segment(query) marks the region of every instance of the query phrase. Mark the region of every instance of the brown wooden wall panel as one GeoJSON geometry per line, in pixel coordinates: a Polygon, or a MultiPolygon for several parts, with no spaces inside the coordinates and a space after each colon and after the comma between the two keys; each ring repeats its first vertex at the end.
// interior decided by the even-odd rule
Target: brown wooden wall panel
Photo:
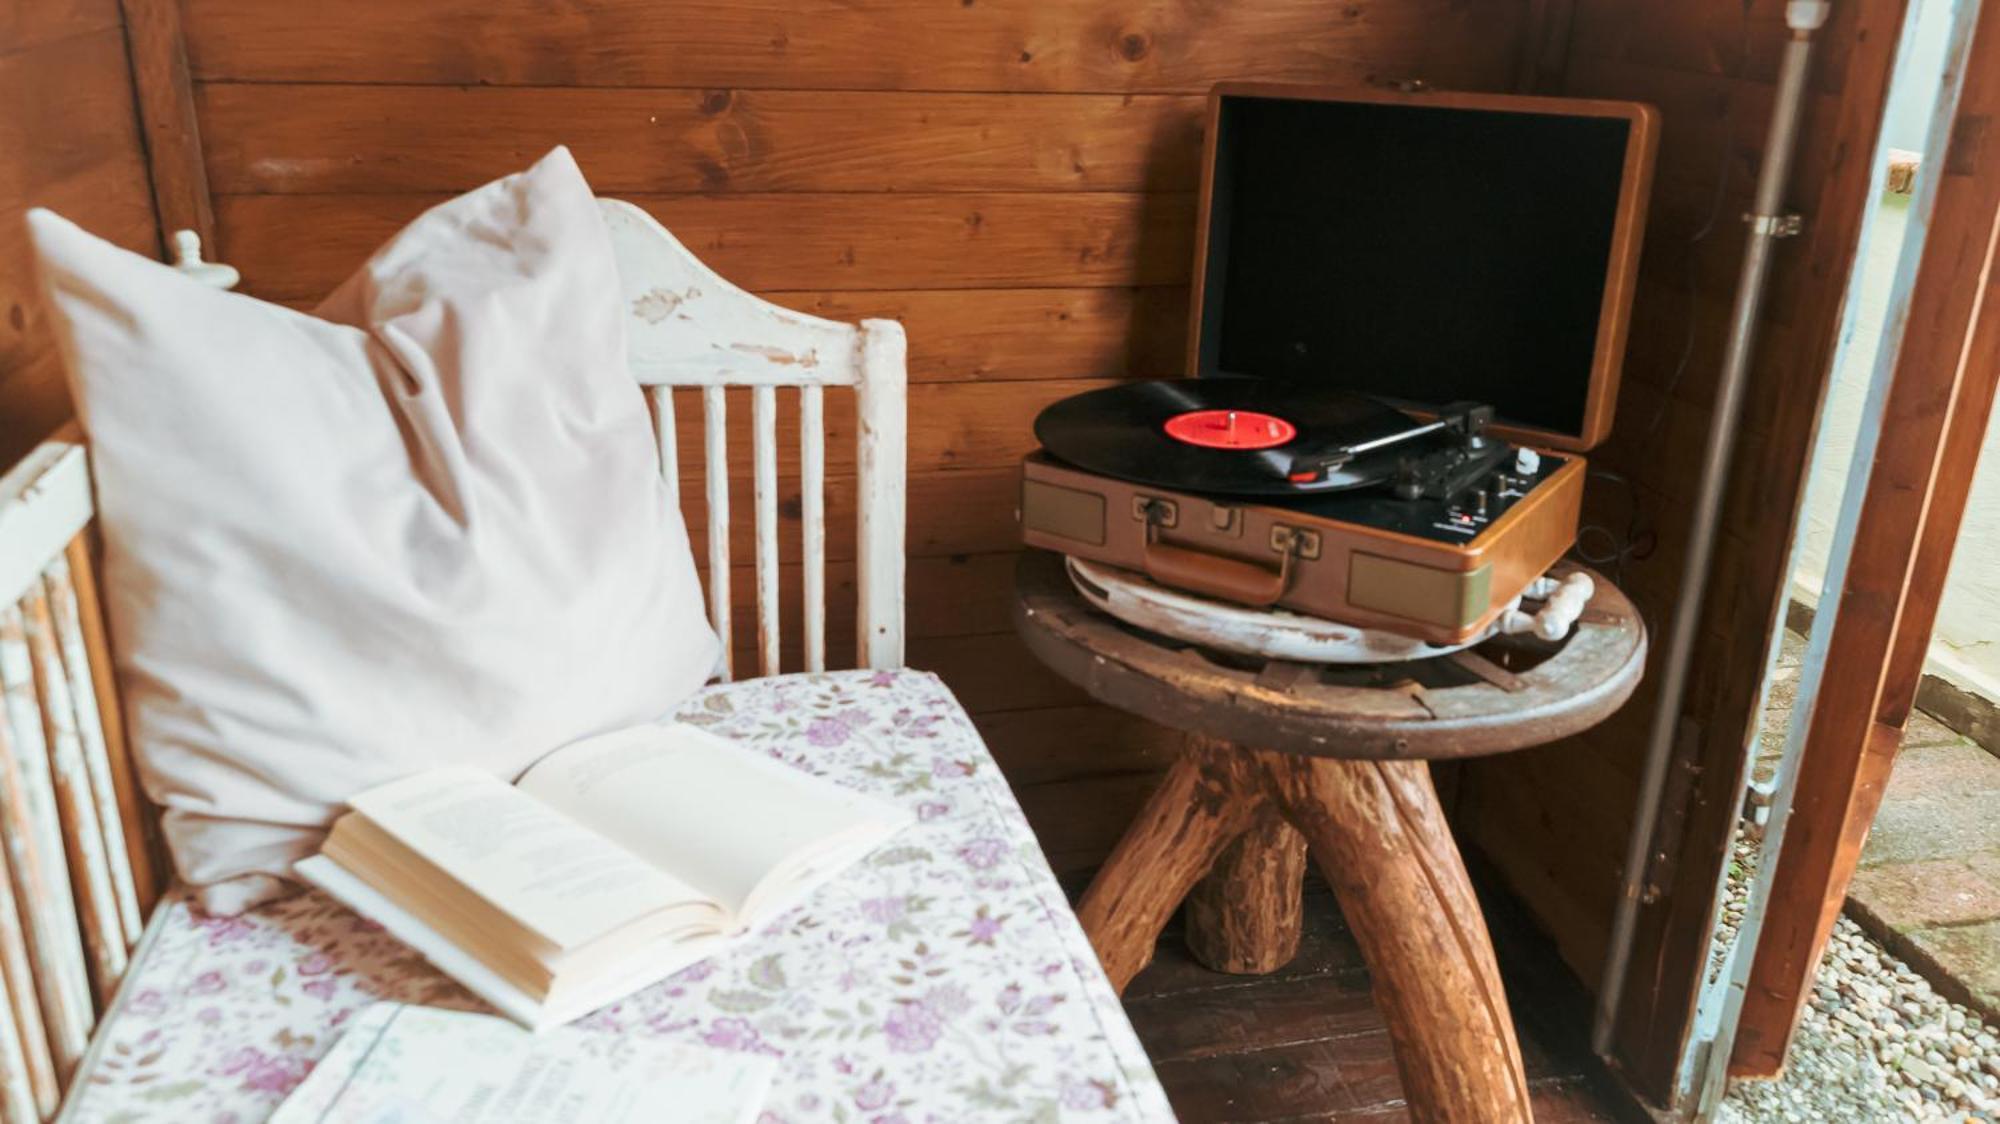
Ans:
{"type": "MultiPolygon", "coordinates": [[[[910,660],[941,672],[976,716],[1060,866],[1095,863],[1142,797],[1168,734],[1096,708],[1032,661],[1009,626],[1018,458],[1032,447],[1031,421],[1043,404],[1115,378],[1177,374],[1183,368],[1202,97],[1215,80],[1249,78],[1349,82],[1419,77],[1445,87],[1506,89],[1536,42],[1535,0],[1468,5],[1456,0],[1245,0],[1227,5],[1168,0],[873,0],[830,6],[818,0],[574,0],[555,9],[540,0],[353,0],[333,6],[276,5],[257,0],[184,0],[185,30],[221,250],[256,295],[308,307],[421,208],[525,165],[555,143],[569,144],[599,192],[638,201],[726,278],[788,306],[841,320],[883,315],[903,321],[910,339],[910,660]]],[[[853,405],[838,391],[828,396],[830,655],[842,661],[851,638],[853,405]]],[[[732,542],[739,667],[752,658],[747,402],[731,400],[732,542]]],[[[685,512],[699,558],[706,545],[698,407],[678,395],[685,512]]],[[[787,567],[799,559],[794,404],[781,394],[781,541],[787,567]]],[[[797,605],[785,601],[786,659],[797,666],[797,605]]]]}
{"type": "Polygon", "coordinates": [[[1064,191],[1194,190],[1197,179],[1202,98],[1195,96],[910,93],[897,91],[638,89],[223,84],[204,87],[199,106],[206,125],[210,183],[220,193],[369,193],[465,190],[522,166],[549,146],[568,144],[598,192],[969,191],[1015,190],[1064,191]]]}
{"type": "MultiPolygon", "coordinates": [[[[1659,68],[1685,74],[1727,74],[1769,84],[1775,80],[1783,44],[1789,33],[1784,22],[1784,0],[1679,0],[1672,4],[1633,3],[1629,0],[1575,0],[1570,47],[1572,58],[1604,60],[1659,68]]],[[[1821,63],[1809,78],[1813,90],[1836,91],[1841,88],[1854,41],[1844,38],[1825,38],[1818,49],[1821,63]]]]}
{"type": "Polygon", "coordinates": [[[336,4],[274,4],[264,0],[187,0],[190,52],[198,80],[472,84],[544,86],[663,86],[869,90],[1096,92],[1200,91],[1225,78],[1349,82],[1420,75],[1437,83],[1470,88],[1494,87],[1512,80],[1527,3],[1466,4],[1457,0],[1236,0],[1232,2],[977,0],[973,3],[878,0],[832,5],[816,0],[661,2],[657,0],[596,0],[553,8],[539,0],[349,0],[336,4]]]}
{"type": "Polygon", "coordinates": [[[30,3],[19,2],[0,5],[0,55],[12,54],[96,31],[118,28],[122,25],[117,0],[36,0],[30,3]]]}
{"type": "Polygon", "coordinates": [[[43,318],[20,215],[31,206],[47,206],[122,246],[144,253],[157,253],[158,237],[143,149],[140,140],[124,38],[115,2],[66,2],[0,5],[0,146],[0,464],[10,464],[70,416],[71,408],[54,344],[43,318]]]}
{"type": "MultiPolygon", "coordinates": [[[[752,289],[935,289],[1157,285],[1183,283],[1191,267],[1193,194],[1011,193],[813,193],[705,196],[621,195],[651,212],[696,254],[738,285],[752,289]]],[[[447,195],[224,195],[216,200],[222,251],[244,273],[246,289],[272,300],[313,300],[329,292],[403,224],[447,195]]]]}
{"type": "Polygon", "coordinates": [[[1188,293],[1184,285],[1138,287],[822,292],[766,292],[768,300],[814,314],[847,321],[879,316],[903,322],[910,340],[909,371],[912,382],[1174,376],[1184,372],[1188,293]]]}

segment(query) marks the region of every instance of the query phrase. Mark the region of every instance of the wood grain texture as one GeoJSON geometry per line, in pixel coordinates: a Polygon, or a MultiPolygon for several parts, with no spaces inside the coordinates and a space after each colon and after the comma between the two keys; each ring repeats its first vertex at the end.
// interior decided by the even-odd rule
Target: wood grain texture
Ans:
{"type": "Polygon", "coordinates": [[[1301,937],[1302,915],[1301,890],[1308,860],[1305,838],[1273,809],[1266,807],[1254,826],[1228,846],[1186,899],[1186,932],[1189,951],[1203,965],[1219,973],[1263,975],[1280,969],[1296,955],[1301,937]]]}
{"type": "MultiPolygon", "coordinates": [[[[1139,196],[1113,193],[786,194],[725,196],[625,194],[664,223],[695,254],[732,282],[748,289],[907,289],[1119,286],[1185,283],[1189,266],[1193,197],[1185,194],[1139,196]]],[[[444,194],[221,196],[216,203],[223,258],[243,271],[246,291],[273,300],[315,300],[334,289],[379,244],[444,194]],[[297,238],[300,229],[315,232],[309,241],[297,238]]]]}
{"type": "Polygon", "coordinates": [[[1332,885],[1376,981],[1375,995],[1396,1046],[1397,1064],[1414,1119],[1427,1121],[1530,1121],[1532,1117],[1521,1054],[1484,919],[1423,762],[1339,761],[1266,753],[1258,758],[1273,797],[1311,845],[1315,863],[1332,885]]]}
{"type": "Polygon", "coordinates": [[[30,206],[47,206],[126,248],[152,253],[158,241],[124,42],[114,6],[79,3],[8,6],[18,49],[0,45],[0,144],[0,464],[10,465],[70,416],[71,408],[54,342],[45,323],[20,216],[30,206]]]}
{"type": "Polygon", "coordinates": [[[2000,8],[1981,7],[1965,66],[1965,81],[1950,145],[1940,157],[1935,203],[1882,416],[1818,690],[1811,714],[1763,928],[1760,934],[1730,1068],[1732,1075],[1773,1076],[1780,1070],[1809,989],[1883,796],[1915,693],[2000,372],[2000,151],[1981,137],[2000,110],[2000,8]]]}
{"type": "Polygon", "coordinates": [[[1205,744],[1191,740],[1124,834],[1078,904],[1076,913],[1114,989],[1121,990],[1151,959],[1156,941],[1168,918],[1228,844],[1254,824],[1263,811],[1262,791],[1249,755],[1224,744],[1205,744]]]}
{"type": "Polygon", "coordinates": [[[829,318],[852,321],[875,316],[902,321],[911,340],[910,372],[911,382],[1031,380],[1094,377],[1165,377],[1181,373],[1189,296],[1184,285],[1140,287],[908,290],[829,292],[774,291],[761,294],[778,303],[829,318]]]}
{"type": "Polygon", "coordinates": [[[207,156],[215,191],[232,194],[462,191],[522,167],[556,144],[569,145],[599,194],[690,192],[883,191],[1186,191],[1195,188],[1201,99],[1189,96],[916,93],[897,91],[650,89],[215,84],[202,87],[201,114],[213,138],[207,156]]]}
{"type": "Polygon", "coordinates": [[[1298,949],[1302,836],[1335,893],[1368,965],[1411,1116],[1420,1121],[1528,1121],[1531,1117],[1525,1069],[1485,921],[1422,762],[1328,760],[1250,749],[1193,735],[1116,846],[1078,903],[1078,917],[1115,989],[1121,990],[1147,965],[1169,916],[1207,870],[1211,891],[1236,890],[1238,898],[1197,897],[1188,914],[1190,945],[1200,959],[1218,958],[1228,971],[1279,969],[1298,949]]]}
{"type": "Polygon", "coordinates": [[[1316,0],[1249,0],[1227,4],[1134,0],[1089,4],[1004,0],[936,4],[875,0],[830,6],[817,0],[776,0],[752,5],[710,0],[663,5],[642,0],[593,0],[552,10],[534,0],[444,0],[425,4],[356,0],[330,8],[262,3],[258,0],[189,0],[188,18],[195,73],[202,80],[416,83],[551,86],[646,86],[1079,92],[1202,91],[1216,81],[1248,75],[1308,82],[1422,76],[1442,85],[1499,86],[1510,78],[1526,6],[1518,1],[1470,6],[1447,0],[1356,0],[1331,7],[1316,0]]]}
{"type": "Polygon", "coordinates": [[[22,52],[76,36],[120,27],[120,14],[117,0],[38,0],[32,3],[20,2],[0,6],[0,55],[22,52]]]}
{"type": "Polygon", "coordinates": [[[182,29],[179,0],[120,0],[125,19],[132,80],[146,149],[152,193],[160,231],[167,235],[182,229],[193,229],[206,243],[213,243],[215,225],[182,29]]]}

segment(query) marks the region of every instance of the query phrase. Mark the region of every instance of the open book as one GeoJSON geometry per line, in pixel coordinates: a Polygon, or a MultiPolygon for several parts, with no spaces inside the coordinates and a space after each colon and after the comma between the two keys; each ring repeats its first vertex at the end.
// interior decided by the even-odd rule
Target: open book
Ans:
{"type": "Polygon", "coordinates": [[[904,809],[811,776],[688,725],[636,727],[574,743],[541,760],[512,787],[475,767],[440,767],[354,796],[319,854],[297,864],[298,875],[385,928],[514,1020],[537,1029],[570,1021],[709,955],[732,936],[776,916],[910,822],[904,809]]]}
{"type": "Polygon", "coordinates": [[[774,1058],[710,1049],[637,1036],[605,1035],[567,1028],[538,1036],[493,1016],[384,1002],[369,1007],[345,1024],[341,1036],[269,1119],[269,1124],[413,1124],[448,1121],[452,1124],[649,1124],[667,1117],[681,1124],[753,1124],[768,1093],[777,1064],[774,1058]]]}

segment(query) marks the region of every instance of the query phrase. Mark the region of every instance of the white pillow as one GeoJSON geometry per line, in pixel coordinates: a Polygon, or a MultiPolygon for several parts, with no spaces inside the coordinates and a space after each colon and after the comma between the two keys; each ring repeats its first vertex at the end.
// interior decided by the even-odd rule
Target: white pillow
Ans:
{"type": "Polygon", "coordinates": [[[705,618],[685,530],[664,489],[644,397],[627,370],[619,278],[597,204],[568,152],[560,147],[531,168],[438,206],[413,221],[311,316],[205,286],[38,210],[27,217],[93,462],[104,541],[108,609],[134,746],[181,875],[214,911],[233,912],[275,894],[352,793],[426,767],[469,762],[508,779],[563,742],[666,714],[710,675],[720,650],[705,618]]]}

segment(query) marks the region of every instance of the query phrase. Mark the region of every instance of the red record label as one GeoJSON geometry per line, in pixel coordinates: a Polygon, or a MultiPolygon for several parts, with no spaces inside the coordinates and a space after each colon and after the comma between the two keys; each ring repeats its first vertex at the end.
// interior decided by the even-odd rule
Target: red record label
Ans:
{"type": "Polygon", "coordinates": [[[1262,450],[1286,444],[1297,436],[1297,428],[1291,423],[1275,415],[1249,410],[1205,409],[1182,413],[1167,419],[1163,426],[1167,435],[1186,444],[1207,448],[1239,450],[1262,450]]]}

